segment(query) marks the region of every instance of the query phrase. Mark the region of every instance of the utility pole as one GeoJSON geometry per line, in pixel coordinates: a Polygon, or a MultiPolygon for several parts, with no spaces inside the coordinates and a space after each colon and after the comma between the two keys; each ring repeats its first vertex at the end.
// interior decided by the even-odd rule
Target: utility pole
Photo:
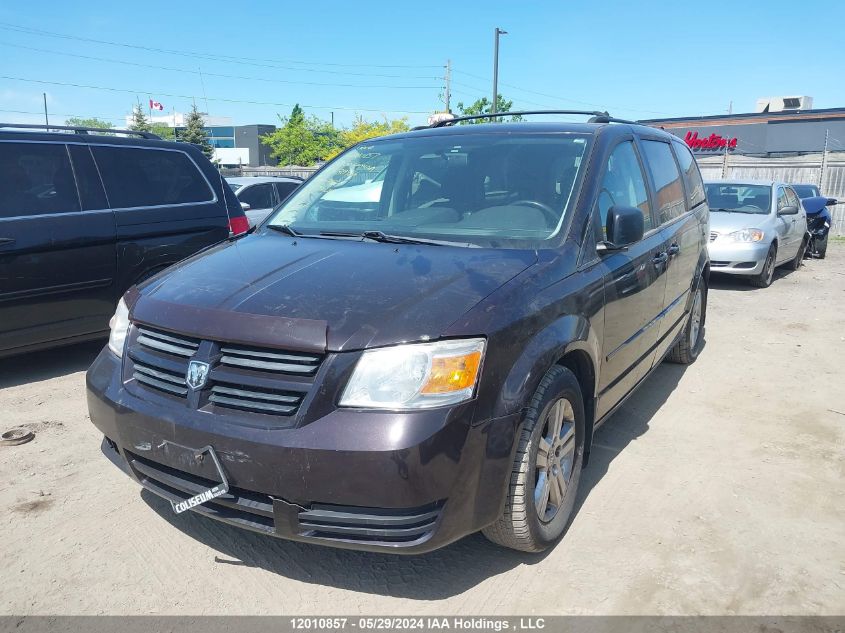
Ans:
{"type": "Polygon", "coordinates": [[[732,115],[732,99],[729,103],[729,106],[727,112],[728,115],[732,115]]]}
{"type": "Polygon", "coordinates": [[[824,175],[826,168],[829,140],[829,129],[826,129],[825,140],[818,183],[818,186],[820,190],[822,189],[824,180],[824,175]]]}
{"type": "Polygon", "coordinates": [[[335,112],[331,111],[331,126],[333,130],[334,128],[334,113],[335,112]]]}
{"type": "Polygon", "coordinates": [[[451,60],[447,59],[445,70],[445,106],[446,112],[451,112],[450,106],[451,86],[451,60]]]}
{"type": "Polygon", "coordinates": [[[47,131],[49,131],[49,122],[47,106],[46,93],[45,91],[43,94],[42,92],[43,98],[44,110],[45,120],[45,124],[47,127],[47,131]]]}
{"type": "Polygon", "coordinates": [[[497,110],[498,88],[498,69],[499,47],[499,38],[500,36],[508,33],[496,26],[494,33],[494,59],[493,82],[493,98],[491,106],[491,113],[496,114],[497,110]]]}
{"type": "Polygon", "coordinates": [[[726,143],[725,147],[723,161],[721,176],[722,180],[726,179],[727,175],[728,163],[728,146],[726,143]]]}

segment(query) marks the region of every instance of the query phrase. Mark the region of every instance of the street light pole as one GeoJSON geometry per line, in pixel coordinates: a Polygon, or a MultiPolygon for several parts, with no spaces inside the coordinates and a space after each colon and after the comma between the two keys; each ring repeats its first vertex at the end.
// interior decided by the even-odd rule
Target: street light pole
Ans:
{"type": "Polygon", "coordinates": [[[497,88],[498,84],[498,69],[499,47],[499,38],[500,36],[508,33],[496,26],[494,33],[494,57],[493,80],[493,98],[491,106],[491,113],[494,114],[497,112],[497,106],[498,92],[497,88]]]}

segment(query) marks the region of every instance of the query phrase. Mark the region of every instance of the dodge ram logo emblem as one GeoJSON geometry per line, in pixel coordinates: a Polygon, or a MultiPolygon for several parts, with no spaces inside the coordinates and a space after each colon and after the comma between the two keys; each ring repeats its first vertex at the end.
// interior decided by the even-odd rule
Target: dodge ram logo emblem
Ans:
{"type": "Polygon", "coordinates": [[[186,383],[191,389],[196,390],[203,388],[206,384],[210,367],[208,363],[192,360],[189,364],[186,376],[186,383]]]}

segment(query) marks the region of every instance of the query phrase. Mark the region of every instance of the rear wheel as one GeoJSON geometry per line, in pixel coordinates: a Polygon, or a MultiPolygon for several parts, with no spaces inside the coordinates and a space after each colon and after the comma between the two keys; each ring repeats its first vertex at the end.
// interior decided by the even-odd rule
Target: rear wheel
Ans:
{"type": "Polygon", "coordinates": [[[506,547],[527,552],[540,552],[554,544],[563,535],[573,511],[583,462],[585,427],[585,418],[582,394],[576,377],[567,367],[555,366],[546,373],[532,398],[520,435],[503,513],[495,523],[483,529],[484,535],[493,542],[506,547]]]}
{"type": "Polygon", "coordinates": [[[759,274],[750,279],[750,283],[756,287],[765,288],[771,285],[774,274],[777,251],[777,246],[773,243],[769,248],[763,268],[759,274]]]}
{"type": "Polygon", "coordinates": [[[692,364],[703,347],[704,337],[704,326],[706,314],[707,288],[703,276],[696,287],[688,320],[681,337],[670,351],[668,358],[671,362],[683,364],[692,364]]]}

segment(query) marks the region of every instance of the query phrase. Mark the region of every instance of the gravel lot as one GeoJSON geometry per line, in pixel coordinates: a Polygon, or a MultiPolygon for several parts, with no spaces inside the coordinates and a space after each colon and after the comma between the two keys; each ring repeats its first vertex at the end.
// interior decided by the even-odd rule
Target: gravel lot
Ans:
{"type": "Polygon", "coordinates": [[[773,286],[762,291],[730,280],[715,280],[710,295],[705,350],[689,368],[664,364],[598,433],[592,463],[584,473],[578,511],[565,539],[545,556],[525,555],[496,548],[478,534],[432,554],[413,558],[340,551],[258,536],[187,513],[175,517],[168,504],[144,492],[99,454],[100,436],[87,419],[83,373],[101,345],[86,345],[0,361],[0,406],[3,429],[24,425],[37,432],[35,440],[19,447],[0,447],[0,500],[2,533],[0,611],[4,614],[259,614],[270,613],[397,614],[845,614],[845,333],[845,246],[833,243],[826,261],[810,261],[796,273],[780,272],[773,286]]]}

